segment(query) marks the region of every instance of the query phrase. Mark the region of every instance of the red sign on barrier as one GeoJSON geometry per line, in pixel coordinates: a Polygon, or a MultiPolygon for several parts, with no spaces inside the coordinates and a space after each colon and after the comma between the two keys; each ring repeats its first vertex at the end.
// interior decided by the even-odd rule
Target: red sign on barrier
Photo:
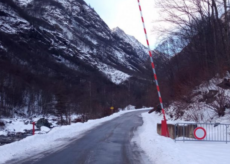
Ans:
{"type": "Polygon", "coordinates": [[[194,137],[198,140],[203,140],[206,136],[206,130],[205,129],[201,127],[197,127],[194,131],[194,137]]]}

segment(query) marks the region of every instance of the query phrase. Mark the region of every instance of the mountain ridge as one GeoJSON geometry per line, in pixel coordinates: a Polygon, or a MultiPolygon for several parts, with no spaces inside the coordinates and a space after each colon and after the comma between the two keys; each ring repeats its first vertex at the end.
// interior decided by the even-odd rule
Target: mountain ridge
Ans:
{"type": "Polygon", "coordinates": [[[102,109],[115,103],[120,106],[132,104],[141,106],[141,99],[145,99],[144,95],[150,82],[149,72],[151,71],[148,59],[139,54],[132,45],[117,35],[113,33],[97,13],[82,0],[50,0],[46,1],[38,0],[34,1],[12,0],[2,0],[0,3],[0,56],[2,81],[0,83],[1,94],[6,96],[0,100],[4,109],[7,103],[12,112],[25,106],[36,111],[40,112],[48,108],[37,104],[37,102],[49,102],[52,106],[53,111],[61,111],[62,109],[68,109],[69,103],[76,107],[76,110],[83,110],[92,112],[89,101],[96,106],[95,111],[99,110],[103,113],[102,109]],[[132,92],[130,99],[126,99],[127,92],[132,92]],[[130,82],[134,89],[127,91],[130,82]],[[18,101],[13,95],[18,95],[18,101]],[[89,89],[92,94],[89,96],[89,89]]]}

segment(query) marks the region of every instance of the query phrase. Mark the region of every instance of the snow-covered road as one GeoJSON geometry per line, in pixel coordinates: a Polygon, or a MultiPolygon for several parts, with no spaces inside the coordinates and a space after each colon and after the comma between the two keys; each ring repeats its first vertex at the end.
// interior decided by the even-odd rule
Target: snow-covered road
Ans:
{"type": "MultiPolygon", "coordinates": [[[[203,142],[174,142],[174,140],[157,135],[156,125],[162,120],[162,115],[156,114],[155,113],[149,114],[145,112],[141,114],[144,124],[138,128],[132,140],[132,145],[136,145],[136,150],[129,152],[131,156],[137,152],[142,154],[145,159],[140,159],[143,164],[148,164],[150,163],[159,164],[229,164],[230,160],[230,144],[223,143],[203,142]]],[[[39,159],[43,156],[42,152],[47,152],[51,153],[51,154],[57,150],[61,150],[62,148],[70,143],[79,139],[86,133],[90,130],[95,129],[97,126],[102,125],[108,121],[111,122],[124,114],[129,112],[133,112],[133,110],[129,111],[123,111],[101,119],[96,120],[92,120],[84,124],[80,123],[74,124],[70,126],[57,127],[47,134],[37,135],[29,137],[18,142],[6,145],[0,147],[0,163],[9,163],[9,160],[16,159],[16,160],[23,160],[34,156],[39,159]]],[[[174,121],[167,121],[171,123],[174,123],[174,121]]],[[[126,122],[131,122],[130,120],[126,120],[126,122]]],[[[120,141],[115,139],[114,141],[120,141]]]]}
{"type": "MultiPolygon", "coordinates": [[[[95,120],[91,120],[85,123],[78,123],[67,126],[57,127],[51,130],[49,133],[45,134],[37,135],[28,137],[20,141],[5,145],[1,146],[0,147],[0,164],[5,163],[12,163],[16,161],[23,160],[33,157],[40,158],[43,156],[44,152],[52,153],[58,150],[60,150],[67,145],[71,143],[75,140],[79,139],[87,132],[92,129],[95,129],[98,125],[103,125],[109,122],[106,121],[113,122],[111,121],[110,121],[127,113],[136,111],[138,112],[142,110],[146,110],[150,108],[146,108],[144,109],[124,111],[119,112],[107,117],[100,119],[95,120]]],[[[132,125],[132,119],[128,120],[124,120],[127,122],[127,125],[132,125]]],[[[134,127],[131,128],[135,128],[136,124],[134,127]]],[[[139,113],[139,117],[140,119],[140,115],[139,113]]],[[[108,129],[108,131],[110,130],[112,129],[108,129]]],[[[124,126],[126,125],[125,123],[124,126]]]]}
{"type": "Polygon", "coordinates": [[[73,164],[135,164],[139,164],[144,163],[142,160],[141,151],[138,151],[138,148],[131,144],[131,139],[135,130],[138,126],[142,125],[142,121],[141,114],[144,111],[136,111],[127,113],[119,117],[94,128],[86,133],[82,138],[72,141],[70,144],[56,152],[52,153],[48,152],[44,152],[33,158],[25,159],[27,160],[12,162],[18,164],[73,164]]]}

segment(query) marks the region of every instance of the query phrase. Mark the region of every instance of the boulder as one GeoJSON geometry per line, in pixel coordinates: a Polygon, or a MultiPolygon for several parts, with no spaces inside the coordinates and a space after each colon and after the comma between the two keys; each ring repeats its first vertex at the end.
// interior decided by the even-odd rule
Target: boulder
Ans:
{"type": "Polygon", "coordinates": [[[218,86],[224,89],[230,89],[230,79],[226,78],[221,82],[221,83],[216,86],[218,86]]]}
{"type": "Polygon", "coordinates": [[[0,121],[0,127],[4,127],[5,125],[6,124],[2,121],[0,121]]]}
{"type": "Polygon", "coordinates": [[[28,125],[30,121],[28,121],[24,120],[24,124],[27,125],[28,125]]]}
{"type": "Polygon", "coordinates": [[[155,111],[154,107],[153,109],[151,109],[148,113],[150,114],[155,111]]]}
{"type": "Polygon", "coordinates": [[[159,104],[155,107],[154,108],[157,113],[161,113],[161,109],[162,111],[160,104],[159,104]]]}
{"type": "Polygon", "coordinates": [[[215,96],[218,92],[217,90],[209,90],[209,91],[206,95],[207,98],[211,98],[215,96]]]}
{"type": "Polygon", "coordinates": [[[18,141],[21,139],[23,138],[18,138],[14,136],[13,137],[9,136],[0,136],[0,145],[8,144],[13,142],[18,141]]]}
{"type": "Polygon", "coordinates": [[[73,123],[83,122],[82,118],[78,117],[79,118],[75,118],[72,122],[73,123]]]}
{"type": "Polygon", "coordinates": [[[230,87],[230,79],[225,78],[224,81],[225,85],[229,87],[230,87]]]}
{"type": "Polygon", "coordinates": [[[36,124],[36,127],[40,129],[43,125],[44,126],[50,128],[51,128],[51,126],[52,124],[48,122],[48,120],[44,118],[42,118],[38,120],[36,124]]]}
{"type": "Polygon", "coordinates": [[[199,100],[199,102],[203,102],[210,103],[214,102],[216,100],[215,96],[217,95],[218,91],[214,90],[209,90],[209,92],[204,94],[202,99],[199,100]]]}

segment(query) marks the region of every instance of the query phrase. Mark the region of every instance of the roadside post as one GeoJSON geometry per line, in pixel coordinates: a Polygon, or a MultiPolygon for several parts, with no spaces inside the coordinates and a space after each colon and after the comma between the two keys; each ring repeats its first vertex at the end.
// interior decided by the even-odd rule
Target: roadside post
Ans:
{"type": "Polygon", "coordinates": [[[112,106],[110,107],[111,111],[111,115],[113,113],[114,107],[112,106]]]}
{"type": "Polygon", "coordinates": [[[150,59],[153,72],[156,85],[157,91],[158,91],[158,95],[160,103],[161,109],[163,116],[163,118],[161,128],[161,135],[167,137],[169,137],[168,127],[167,125],[167,121],[165,115],[165,111],[163,105],[162,97],[161,96],[159,84],[157,78],[154,62],[152,57],[152,53],[151,51],[149,42],[146,28],[142,12],[141,3],[140,5],[140,0],[136,0],[138,1],[138,4],[140,12],[142,22],[144,30],[144,33],[145,35],[148,48],[150,59]]]}
{"type": "Polygon", "coordinates": [[[35,122],[31,123],[33,124],[33,130],[32,134],[35,135],[35,122]]]}

